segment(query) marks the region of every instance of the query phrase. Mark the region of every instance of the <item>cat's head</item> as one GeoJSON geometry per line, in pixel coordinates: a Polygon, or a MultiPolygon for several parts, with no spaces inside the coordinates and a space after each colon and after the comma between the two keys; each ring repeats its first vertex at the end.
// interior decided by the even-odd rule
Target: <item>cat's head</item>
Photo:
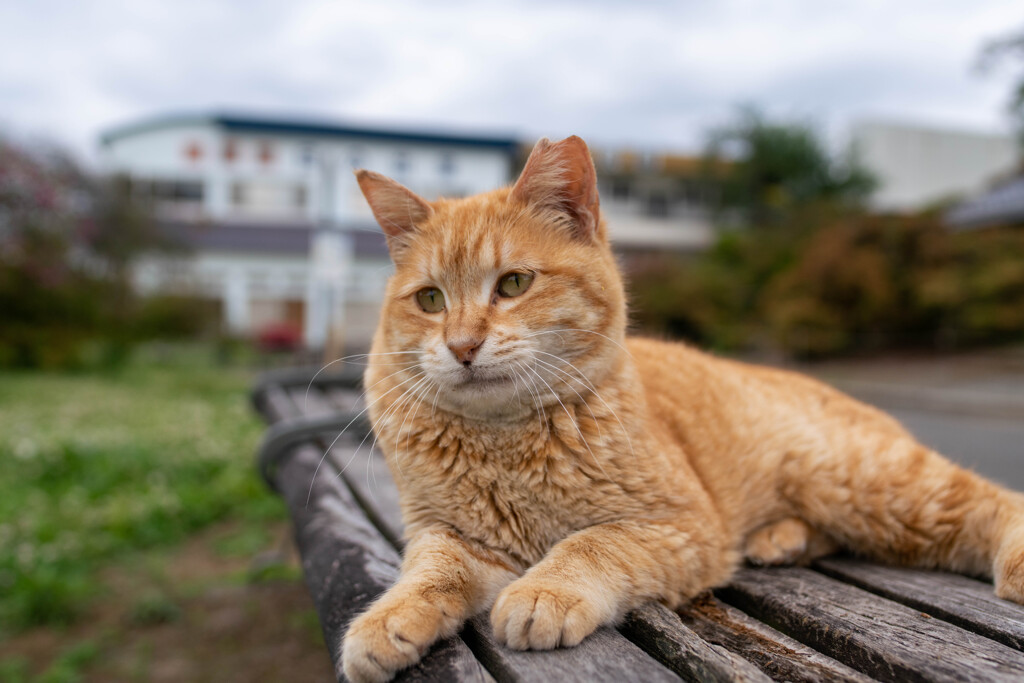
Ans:
{"type": "Polygon", "coordinates": [[[373,351],[392,355],[374,355],[369,378],[378,381],[392,372],[421,398],[442,409],[477,418],[515,418],[582,393],[614,367],[623,347],[626,315],[623,288],[600,213],[595,171],[588,149],[580,138],[572,137],[553,144],[545,139],[538,142],[514,186],[471,197],[428,202],[385,176],[363,170],[356,172],[359,184],[386,236],[396,270],[389,282],[373,351]]]}

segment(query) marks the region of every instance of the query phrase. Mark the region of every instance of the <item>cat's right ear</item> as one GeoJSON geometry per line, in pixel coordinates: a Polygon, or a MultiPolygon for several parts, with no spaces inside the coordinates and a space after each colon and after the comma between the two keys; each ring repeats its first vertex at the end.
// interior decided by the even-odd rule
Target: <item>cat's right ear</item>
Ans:
{"type": "Polygon", "coordinates": [[[595,168],[589,150],[583,140],[575,135],[554,144],[544,137],[535,146],[511,192],[511,199],[545,210],[554,223],[568,225],[575,237],[585,240],[606,238],[604,225],[601,220],[595,168]]]}
{"type": "Polygon", "coordinates": [[[387,237],[388,244],[392,257],[396,259],[406,245],[408,237],[417,225],[428,219],[434,210],[428,202],[397,182],[376,172],[360,169],[355,172],[358,184],[372,211],[375,218],[387,237]]]}

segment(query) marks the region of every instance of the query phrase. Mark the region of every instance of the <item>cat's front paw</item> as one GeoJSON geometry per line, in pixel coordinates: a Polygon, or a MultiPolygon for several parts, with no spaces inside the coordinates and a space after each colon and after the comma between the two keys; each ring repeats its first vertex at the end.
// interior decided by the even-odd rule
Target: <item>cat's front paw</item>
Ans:
{"type": "Polygon", "coordinates": [[[575,646],[602,624],[601,609],[592,599],[582,592],[570,587],[523,578],[512,583],[500,594],[491,611],[491,623],[497,640],[516,650],[536,649],[543,650],[563,646],[575,646]]]}
{"type": "Polygon", "coordinates": [[[342,663],[345,676],[354,683],[382,683],[391,679],[396,672],[416,663],[436,640],[443,635],[445,616],[441,610],[425,601],[412,598],[404,601],[386,600],[374,605],[352,623],[343,640],[342,663]]]}

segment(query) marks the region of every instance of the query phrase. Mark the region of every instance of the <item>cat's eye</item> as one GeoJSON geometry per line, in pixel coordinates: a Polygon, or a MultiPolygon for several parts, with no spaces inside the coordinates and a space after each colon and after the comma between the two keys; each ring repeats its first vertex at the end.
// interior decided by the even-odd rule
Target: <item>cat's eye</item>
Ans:
{"type": "Polygon", "coordinates": [[[445,300],[442,292],[436,288],[429,287],[419,290],[416,294],[416,299],[423,311],[430,313],[441,312],[445,307],[445,300]]]}
{"type": "Polygon", "coordinates": [[[500,295],[504,297],[515,297],[521,295],[528,289],[534,278],[533,274],[517,272],[512,272],[502,277],[499,282],[497,290],[500,295]]]}

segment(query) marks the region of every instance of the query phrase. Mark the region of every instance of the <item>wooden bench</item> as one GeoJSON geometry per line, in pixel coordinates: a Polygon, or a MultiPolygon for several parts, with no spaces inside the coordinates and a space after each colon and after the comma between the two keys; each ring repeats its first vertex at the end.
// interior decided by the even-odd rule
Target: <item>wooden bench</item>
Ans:
{"type": "MultiPolygon", "coordinates": [[[[514,652],[496,643],[485,614],[470,620],[458,636],[436,645],[419,664],[398,674],[397,681],[666,681],[683,679],[705,681],[982,681],[1024,681],[1024,608],[995,598],[990,584],[957,575],[885,567],[848,558],[818,560],[811,568],[742,569],[729,586],[701,597],[679,614],[653,603],[635,611],[617,628],[602,628],[577,647],[544,652],[514,652]]],[[[394,483],[380,454],[371,448],[373,440],[360,398],[361,373],[320,374],[310,385],[314,370],[293,370],[266,374],[252,393],[255,406],[271,425],[258,456],[260,469],[268,484],[286,500],[293,520],[307,585],[315,603],[332,660],[338,665],[341,639],[347,624],[399,576],[402,526],[394,483]]]]}

